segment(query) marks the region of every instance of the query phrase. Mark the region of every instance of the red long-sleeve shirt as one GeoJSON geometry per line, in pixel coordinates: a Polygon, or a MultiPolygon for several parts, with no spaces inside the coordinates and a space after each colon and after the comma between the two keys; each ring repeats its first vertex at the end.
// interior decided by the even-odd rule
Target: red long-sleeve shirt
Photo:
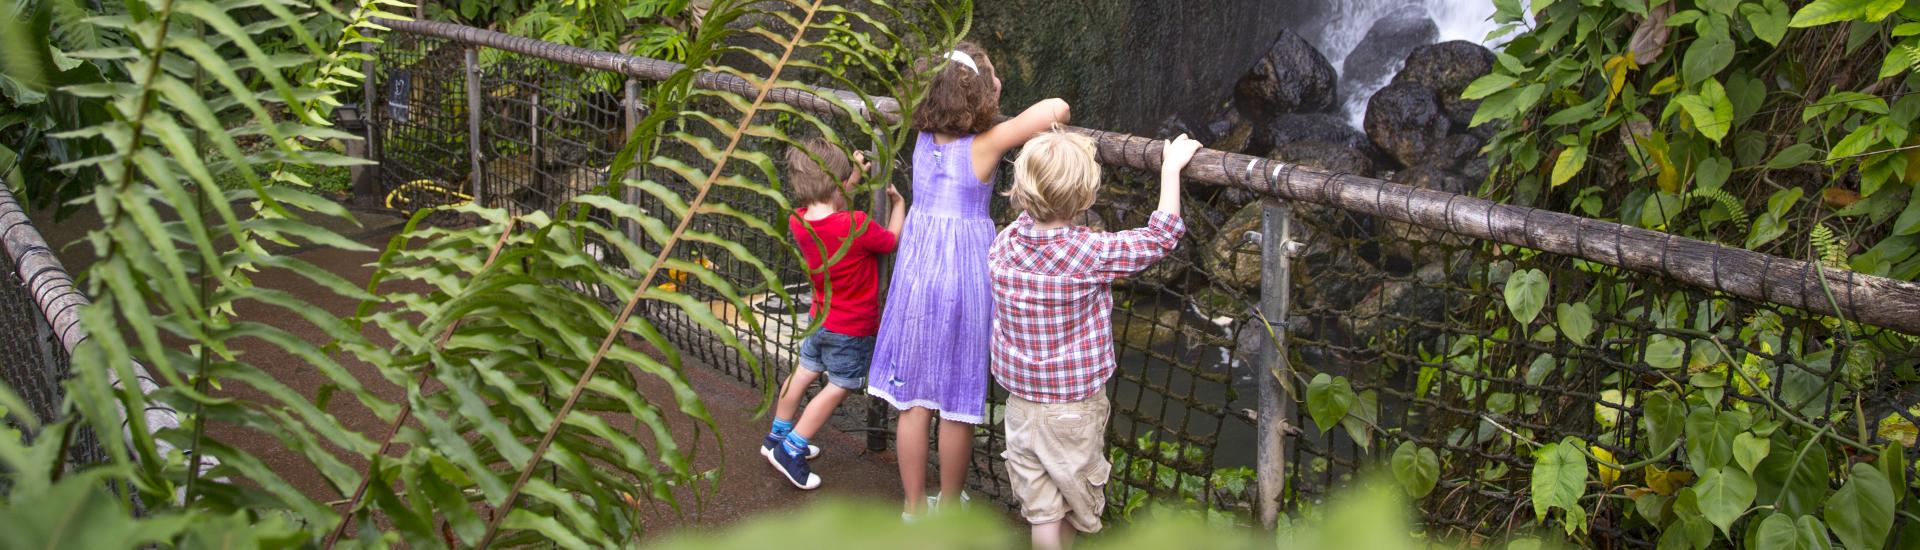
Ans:
{"type": "Polygon", "coordinates": [[[897,246],[897,237],[880,224],[871,221],[864,212],[836,212],[818,220],[804,220],[804,210],[798,210],[790,218],[790,229],[806,261],[814,291],[811,306],[812,316],[826,315],[825,330],[850,336],[874,336],[877,332],[881,310],[878,301],[878,255],[893,252],[897,246]],[[852,241],[838,260],[826,269],[821,269],[823,263],[838,253],[851,236],[852,241]],[[855,228],[866,228],[855,237],[855,228]],[[830,288],[831,304],[827,303],[830,288]]]}

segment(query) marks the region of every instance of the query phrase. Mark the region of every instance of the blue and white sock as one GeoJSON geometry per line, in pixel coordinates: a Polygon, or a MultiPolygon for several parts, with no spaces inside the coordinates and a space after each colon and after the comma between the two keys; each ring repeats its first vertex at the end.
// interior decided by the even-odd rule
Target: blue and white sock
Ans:
{"type": "Polygon", "coordinates": [[[798,457],[807,457],[809,453],[809,443],[807,439],[796,432],[789,432],[785,441],[785,447],[789,454],[798,457]]]}
{"type": "Polygon", "coordinates": [[[792,430],[794,426],[794,422],[789,420],[780,419],[776,417],[773,421],[769,435],[775,439],[785,439],[792,430]]]}

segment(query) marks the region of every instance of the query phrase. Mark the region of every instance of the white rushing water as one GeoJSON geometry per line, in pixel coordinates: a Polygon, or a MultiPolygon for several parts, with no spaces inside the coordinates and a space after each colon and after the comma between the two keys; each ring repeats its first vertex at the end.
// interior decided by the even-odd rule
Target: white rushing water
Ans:
{"type": "MultiPolygon", "coordinates": [[[[1316,46],[1338,72],[1344,73],[1344,63],[1379,18],[1411,6],[1423,7],[1439,28],[1437,41],[1465,40],[1492,46],[1503,41],[1497,38],[1489,41],[1488,35],[1498,26],[1490,20],[1495,11],[1492,0],[1330,0],[1327,24],[1316,46]]],[[[1373,93],[1386,85],[1400,68],[1396,66],[1385,77],[1369,82],[1348,82],[1343,73],[1340,83],[1343,113],[1354,127],[1362,127],[1366,103],[1373,93]]]]}

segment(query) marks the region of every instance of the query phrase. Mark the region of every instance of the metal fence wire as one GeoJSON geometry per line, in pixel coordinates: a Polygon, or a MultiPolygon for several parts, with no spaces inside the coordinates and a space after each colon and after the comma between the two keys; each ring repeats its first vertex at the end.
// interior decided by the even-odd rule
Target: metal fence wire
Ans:
{"type": "MultiPolygon", "coordinates": [[[[1534,521],[1527,494],[1532,445],[1576,436],[1627,463],[1649,454],[1633,437],[1645,393],[1661,380],[1678,380],[1757,407],[1782,406],[1814,416],[1839,407],[1860,407],[1870,418],[1905,414],[1915,399],[1873,372],[1880,365],[1831,318],[1700,289],[1675,280],[1312,205],[1293,205],[1299,252],[1294,258],[1285,337],[1295,399],[1286,440],[1286,505],[1307,506],[1408,440],[1440,452],[1440,486],[1419,503],[1429,527],[1452,535],[1495,536],[1534,521]],[[1352,426],[1315,427],[1300,392],[1320,373],[1347,378],[1357,396],[1352,426]],[[1528,325],[1509,315],[1503,296],[1509,273],[1538,269],[1551,283],[1544,312],[1528,325]],[[1592,329],[1580,337],[1560,332],[1554,304],[1591,304],[1592,329]]],[[[1188,502],[1248,522],[1254,499],[1259,355],[1270,344],[1260,317],[1262,262],[1260,197],[1243,189],[1194,185],[1184,190],[1187,233],[1172,256],[1115,288],[1114,329],[1120,367],[1108,390],[1114,409],[1107,436],[1113,469],[1106,516],[1122,520],[1148,502],[1188,502]]],[[[471,128],[461,78],[465,45],[402,31],[391,34],[377,52],[376,154],[386,192],[418,190],[409,183],[477,191],[483,203],[520,212],[545,211],[601,184],[634,116],[637,84],[617,75],[482,47],[471,57],[484,98],[471,128]],[[468,139],[479,142],[479,161],[469,158],[468,139]],[[482,186],[469,183],[476,165],[482,186]]],[[[790,240],[704,216],[693,227],[742,244],[774,268],[793,301],[780,301],[749,267],[697,241],[675,249],[676,258],[708,266],[750,296],[762,330],[749,331],[718,293],[680,277],[666,281],[709,303],[766,367],[760,374],[721,340],[671,306],[648,305],[642,309],[691,360],[755,387],[783,379],[794,368],[798,338],[807,326],[808,282],[790,240]]],[[[1110,167],[1100,200],[1083,222],[1110,231],[1143,226],[1156,196],[1152,175],[1110,167]]],[[[977,431],[970,478],[975,495],[1012,503],[1001,461],[1001,390],[995,385],[989,397],[989,427],[977,431]]],[[[874,434],[881,445],[893,422],[884,404],[858,395],[843,405],[833,424],[844,430],[874,434]]],[[[719,185],[708,198],[761,217],[777,227],[789,216],[770,200],[742,189],[719,185]]],[[[1620,521],[1619,504],[1603,503],[1594,525],[1599,534],[1628,547],[1652,543],[1620,521]]],[[[995,219],[1005,224],[1014,214],[1003,197],[992,206],[995,219]]],[[[627,198],[645,208],[660,208],[653,198],[638,193],[627,198]]],[[[771,142],[751,141],[744,146],[773,154],[771,142]]],[[[445,203],[423,197],[405,207],[445,203]]],[[[1003,166],[996,186],[1012,176],[1003,166]]]]}
{"type": "MultiPolygon", "coordinates": [[[[63,418],[61,407],[65,396],[62,384],[68,377],[72,366],[68,354],[35,299],[34,289],[21,279],[19,266],[10,255],[0,251],[0,320],[0,380],[19,396],[31,410],[9,412],[30,414],[44,423],[63,418]]],[[[107,459],[106,452],[89,427],[77,429],[68,451],[67,462],[72,465],[101,463],[107,459]]],[[[34,275],[43,282],[51,278],[71,278],[66,273],[55,270],[34,275]]],[[[0,427],[11,427],[30,437],[22,426],[7,424],[13,421],[0,413],[0,427]]],[[[0,476],[0,492],[5,492],[6,479],[0,476]]]]}
{"type": "MultiPolygon", "coordinates": [[[[1572,436],[1612,456],[1616,464],[1635,463],[1656,452],[1638,433],[1651,395],[1662,382],[1748,405],[1754,412],[1776,406],[1816,420],[1853,408],[1870,420],[1896,415],[1911,423],[1914,395],[1875,373],[1882,363],[1834,319],[1691,287],[1675,281],[1519,247],[1491,243],[1321,207],[1296,207],[1306,249],[1295,261],[1289,349],[1300,387],[1318,372],[1347,378],[1373,427],[1319,426],[1303,411],[1291,420],[1301,434],[1289,441],[1291,499],[1309,501],[1392,453],[1402,441],[1437,450],[1442,464],[1438,487],[1418,503],[1430,528],[1452,536],[1498,536],[1535,522],[1528,488],[1534,447],[1572,436]],[[1511,274],[1536,270],[1550,283],[1542,311],[1531,324],[1517,321],[1504,296],[1511,274]],[[1591,317],[1591,329],[1582,335],[1580,317],[1591,317]]],[[[1654,541],[1620,521],[1633,502],[1601,499],[1593,515],[1596,538],[1621,546],[1652,546],[1654,541]]],[[[1653,468],[1615,473],[1617,483],[1652,487],[1653,468]]],[[[1837,456],[1818,460],[1838,474],[1853,462],[1837,456]]],[[[1876,424],[1868,426],[1865,441],[1891,441],[1876,424]]],[[[1890,332],[1855,326],[1869,335],[1890,332]]],[[[1909,445],[1908,464],[1920,454],[1909,445]]]]}

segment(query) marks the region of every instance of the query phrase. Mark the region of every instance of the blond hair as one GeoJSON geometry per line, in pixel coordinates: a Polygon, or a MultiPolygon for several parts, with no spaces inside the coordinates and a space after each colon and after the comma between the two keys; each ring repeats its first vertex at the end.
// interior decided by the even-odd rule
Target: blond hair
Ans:
{"type": "Polygon", "coordinates": [[[830,204],[844,192],[843,183],[851,173],[852,165],[844,152],[824,138],[812,137],[790,146],[786,153],[787,182],[790,196],[797,207],[818,203],[830,204]]]}
{"type": "Polygon", "coordinates": [[[1101,180],[1101,169],[1095,158],[1095,142],[1091,137],[1067,131],[1057,125],[1053,129],[1040,134],[1025,145],[1015,161],[1013,184],[1009,194],[1015,208],[1026,212],[1037,221],[1045,223],[1063,222],[1092,206],[1101,180]]]}

